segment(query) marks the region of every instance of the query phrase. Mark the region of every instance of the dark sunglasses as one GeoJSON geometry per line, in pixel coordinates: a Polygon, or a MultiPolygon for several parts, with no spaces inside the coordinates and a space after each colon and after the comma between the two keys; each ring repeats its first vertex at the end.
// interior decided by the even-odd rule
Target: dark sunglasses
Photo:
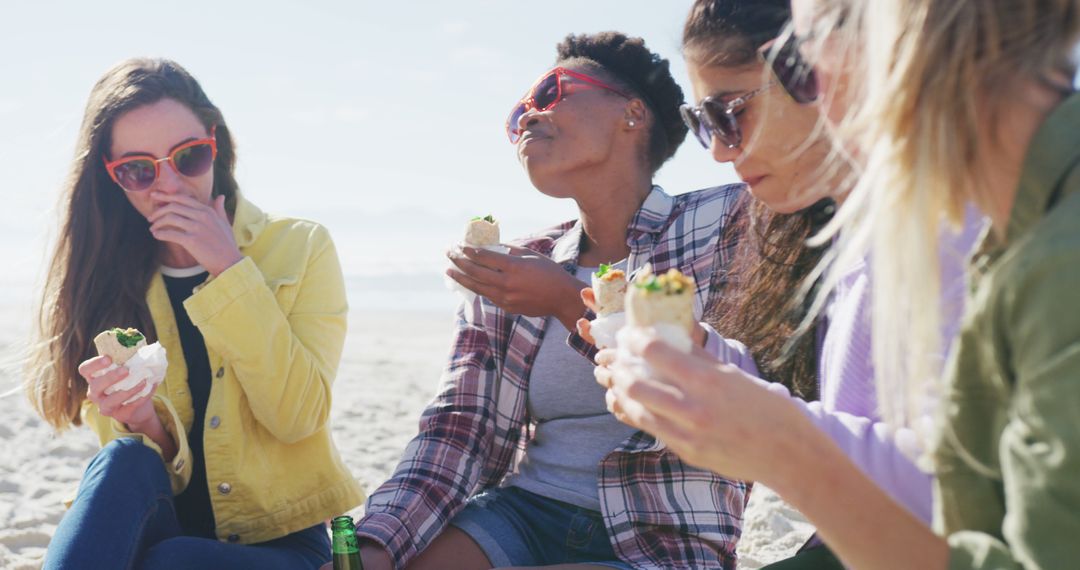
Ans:
{"type": "Polygon", "coordinates": [[[745,93],[727,102],[711,97],[707,97],[696,107],[684,103],[680,108],[680,113],[684,122],[704,148],[709,149],[714,137],[729,148],[736,148],[741,145],[743,138],[741,129],[738,124],[736,113],[754,97],[771,87],[774,83],[769,83],[759,88],[745,93]]]}
{"type": "Polygon", "coordinates": [[[537,80],[523,98],[515,105],[507,119],[506,129],[510,142],[516,144],[520,139],[522,131],[518,125],[520,118],[530,110],[536,110],[542,112],[552,109],[572,91],[576,90],[597,89],[602,89],[610,91],[629,99],[633,97],[619,89],[590,76],[561,67],[557,67],[545,73],[537,80]]]}
{"type": "Polygon", "coordinates": [[[762,46],[760,52],[764,59],[770,66],[777,81],[792,98],[799,104],[807,104],[816,101],[819,95],[819,88],[816,74],[812,66],[801,55],[800,46],[805,40],[800,38],[794,33],[789,31],[779,38],[762,46]]]}
{"type": "Polygon", "coordinates": [[[141,192],[150,188],[158,178],[160,173],[160,163],[168,162],[175,172],[187,177],[195,177],[203,175],[212,167],[217,151],[215,134],[216,126],[211,128],[210,137],[191,141],[178,145],[165,157],[159,158],[148,155],[127,156],[111,162],[104,156],[105,167],[111,178],[124,190],[130,192],[141,192]]]}

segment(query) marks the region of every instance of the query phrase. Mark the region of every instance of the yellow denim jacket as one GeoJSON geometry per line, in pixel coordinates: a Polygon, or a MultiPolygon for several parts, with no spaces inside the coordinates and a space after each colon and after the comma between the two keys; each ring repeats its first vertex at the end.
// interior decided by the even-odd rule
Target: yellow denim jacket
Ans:
{"type": "MultiPolygon", "coordinates": [[[[335,248],[326,230],[313,222],[267,215],[239,197],[232,230],[244,259],[199,287],[183,305],[205,340],[213,377],[204,426],[205,463],[218,539],[243,544],[264,542],[307,528],[359,505],[365,498],[360,486],[342,462],[333,443],[329,426],[331,391],[345,340],[347,307],[343,278],[335,248]]],[[[153,278],[146,297],[158,337],[170,358],[165,380],[152,398],[159,417],[178,445],[179,452],[166,466],[175,494],[186,488],[191,475],[191,453],[187,439],[194,416],[181,343],[167,292],[160,273],[153,278]]],[[[83,417],[104,443],[120,437],[134,437],[161,454],[160,448],[146,436],[129,432],[123,424],[100,415],[95,405],[84,403],[83,417]]]]}

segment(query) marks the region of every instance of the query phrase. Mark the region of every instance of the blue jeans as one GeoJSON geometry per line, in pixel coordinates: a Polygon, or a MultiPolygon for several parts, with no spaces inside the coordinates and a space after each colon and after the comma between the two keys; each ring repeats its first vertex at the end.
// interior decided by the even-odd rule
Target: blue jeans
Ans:
{"type": "Polygon", "coordinates": [[[471,498],[468,504],[450,523],[470,536],[484,552],[491,564],[496,567],[513,566],[535,566],[574,563],[586,563],[628,570],[630,566],[616,557],[600,513],[532,493],[516,487],[492,488],[471,498]]]}
{"type": "Polygon", "coordinates": [[[229,544],[210,539],[184,536],[175,514],[170,483],[161,458],[152,450],[134,439],[122,438],[110,442],[93,458],[84,475],[75,501],[60,523],[48,547],[43,569],[130,569],[134,568],[177,569],[197,568],[201,570],[246,568],[277,569],[316,568],[331,560],[329,536],[322,524],[277,539],[254,545],[229,544]]]}

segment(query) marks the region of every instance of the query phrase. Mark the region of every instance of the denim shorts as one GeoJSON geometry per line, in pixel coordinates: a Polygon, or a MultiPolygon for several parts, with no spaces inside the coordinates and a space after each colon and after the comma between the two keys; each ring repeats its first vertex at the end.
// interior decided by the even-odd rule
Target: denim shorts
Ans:
{"type": "Polygon", "coordinates": [[[541,496],[512,486],[487,490],[471,498],[466,507],[450,523],[470,536],[481,547],[492,566],[533,566],[576,563],[585,563],[629,570],[631,566],[618,560],[612,547],[600,513],[541,496]]]}

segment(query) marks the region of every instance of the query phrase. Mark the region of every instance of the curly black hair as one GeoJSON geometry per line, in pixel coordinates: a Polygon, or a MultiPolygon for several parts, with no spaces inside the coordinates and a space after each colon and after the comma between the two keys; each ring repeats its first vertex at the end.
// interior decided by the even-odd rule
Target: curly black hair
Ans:
{"type": "Polygon", "coordinates": [[[673,156],[681,143],[685,140],[688,130],[681,118],[679,108],[685,101],[683,92],[672,76],[669,67],[669,62],[647,48],[643,39],[629,36],[619,32],[610,31],[593,34],[568,35],[557,47],[556,65],[583,60],[594,64],[620,87],[639,97],[644,101],[654,117],[651,127],[647,155],[651,172],[655,173],[665,162],[673,156]]]}

